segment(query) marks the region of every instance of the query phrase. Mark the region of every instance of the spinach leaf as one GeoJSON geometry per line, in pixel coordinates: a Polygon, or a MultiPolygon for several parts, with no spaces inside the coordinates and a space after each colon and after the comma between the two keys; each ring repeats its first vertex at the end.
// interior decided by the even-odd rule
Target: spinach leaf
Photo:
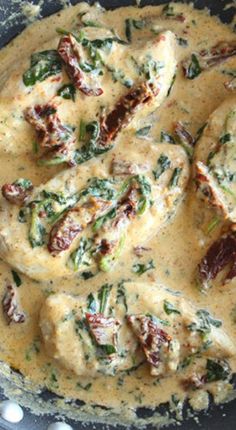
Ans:
{"type": "Polygon", "coordinates": [[[76,150],[74,156],[74,160],[76,164],[81,164],[97,155],[103,154],[111,149],[112,145],[108,145],[102,146],[97,144],[98,138],[99,140],[100,130],[100,125],[98,121],[94,121],[86,125],[86,131],[89,135],[90,136],[88,140],[80,149],[76,150]]]}
{"type": "Polygon", "coordinates": [[[84,280],[87,280],[95,276],[95,274],[90,271],[84,271],[80,273],[80,277],[84,280]]]}
{"type": "Polygon", "coordinates": [[[84,196],[89,194],[95,197],[104,198],[102,199],[109,200],[115,200],[117,197],[117,191],[114,186],[115,182],[111,179],[102,179],[95,177],[88,180],[88,186],[85,190],[81,192],[81,196],[84,196]]]}
{"type": "Polygon", "coordinates": [[[202,70],[198,59],[197,55],[193,53],[191,57],[191,61],[186,71],[186,76],[188,79],[192,79],[196,78],[200,74],[202,70]]]}
{"type": "Polygon", "coordinates": [[[96,232],[105,224],[107,220],[115,218],[116,214],[116,208],[113,208],[106,214],[98,218],[93,225],[92,229],[94,233],[95,232],[96,232]]]}
{"type": "Polygon", "coordinates": [[[57,95],[60,96],[65,99],[70,99],[74,101],[75,101],[76,88],[75,87],[73,84],[65,84],[57,91],[57,95]]]}
{"type": "Polygon", "coordinates": [[[12,270],[11,269],[12,276],[15,283],[17,287],[20,287],[22,283],[22,281],[20,277],[16,271],[12,270]]]}
{"type": "Polygon", "coordinates": [[[87,306],[88,310],[92,313],[96,313],[97,311],[97,305],[94,295],[91,293],[90,293],[87,298],[87,306]]]}
{"type": "Polygon", "coordinates": [[[46,231],[40,220],[39,216],[38,215],[38,207],[36,203],[31,209],[31,220],[29,234],[29,241],[32,247],[33,248],[41,246],[45,243],[45,237],[46,231]]]}
{"type": "Polygon", "coordinates": [[[169,315],[173,313],[175,313],[181,315],[181,312],[172,304],[166,300],[164,300],[164,306],[163,304],[164,311],[165,311],[167,315],[169,315]]]}
{"type": "Polygon", "coordinates": [[[98,299],[100,303],[99,309],[99,313],[100,313],[104,314],[106,309],[110,292],[112,288],[112,284],[108,284],[106,283],[99,289],[98,294],[98,299]]]}
{"type": "Polygon", "coordinates": [[[135,133],[138,138],[140,138],[144,137],[148,135],[152,127],[152,125],[148,125],[136,131],[136,133],[135,133]]]}
{"type": "Polygon", "coordinates": [[[70,256],[69,263],[71,263],[74,271],[77,271],[81,265],[82,264],[84,263],[84,259],[86,255],[91,250],[92,244],[92,240],[84,238],[81,238],[79,245],[79,246],[75,251],[74,250],[70,256]]]}
{"type": "Polygon", "coordinates": [[[150,318],[152,322],[153,322],[158,325],[162,324],[162,325],[166,326],[170,326],[170,322],[166,320],[161,319],[155,315],[155,316],[151,314],[147,313],[146,316],[150,318]]]}
{"type": "Polygon", "coordinates": [[[174,74],[174,75],[171,82],[170,86],[167,93],[167,97],[169,97],[170,94],[174,85],[176,78],[176,74],[174,74]]]}
{"type": "Polygon", "coordinates": [[[213,382],[221,380],[227,380],[231,374],[231,370],[227,362],[217,360],[207,359],[206,369],[207,371],[205,378],[206,382],[213,382]]]}
{"type": "Polygon", "coordinates": [[[133,272],[140,276],[146,272],[155,268],[155,265],[153,259],[151,259],[147,264],[141,263],[135,263],[133,266],[133,272]]]}
{"type": "Polygon", "coordinates": [[[188,40],[181,37],[177,37],[177,41],[180,46],[184,47],[188,46],[188,40]]]}
{"type": "Polygon", "coordinates": [[[178,186],[179,179],[182,171],[183,169],[179,167],[176,167],[173,172],[172,176],[170,180],[169,186],[170,188],[178,186]]]}
{"type": "Polygon", "coordinates": [[[62,63],[59,55],[56,50],[48,50],[32,54],[31,57],[30,67],[23,75],[23,81],[26,86],[30,86],[34,85],[37,81],[41,82],[50,76],[55,75],[61,72],[62,68],[62,63]]]}
{"type": "Polygon", "coordinates": [[[107,69],[110,73],[111,71],[113,82],[118,82],[128,88],[131,88],[133,85],[134,84],[132,79],[126,77],[124,73],[121,69],[115,69],[114,67],[107,65],[106,66],[107,69]]]}
{"type": "Polygon", "coordinates": [[[127,300],[126,295],[126,291],[124,285],[125,281],[123,280],[118,283],[117,290],[116,303],[118,304],[123,303],[124,306],[126,311],[128,310],[127,300]]]}
{"type": "Polygon", "coordinates": [[[203,335],[211,332],[211,326],[213,326],[217,328],[221,327],[222,323],[221,321],[213,318],[208,311],[204,309],[201,309],[196,312],[197,317],[199,318],[198,322],[194,322],[189,325],[188,328],[190,331],[194,331],[198,332],[203,335]]]}
{"type": "Polygon", "coordinates": [[[116,352],[116,347],[113,345],[100,345],[100,348],[104,351],[106,355],[110,355],[116,352]]]}
{"type": "Polygon", "coordinates": [[[174,137],[170,134],[162,130],[160,136],[160,141],[162,142],[166,142],[172,144],[176,144],[174,137]]]}
{"type": "Polygon", "coordinates": [[[85,385],[80,384],[82,383],[77,382],[76,386],[78,387],[76,388],[82,389],[86,391],[87,391],[92,387],[92,383],[89,383],[85,385]]]}
{"type": "Polygon", "coordinates": [[[132,39],[132,19],[128,18],[129,19],[125,19],[125,34],[128,42],[131,43],[132,39]]]}
{"type": "Polygon", "coordinates": [[[230,133],[227,133],[223,135],[220,137],[220,143],[223,144],[224,144],[230,141],[231,139],[232,138],[230,133]]]}
{"type": "Polygon", "coordinates": [[[161,154],[157,162],[157,166],[155,170],[152,172],[154,176],[155,180],[159,179],[160,176],[170,167],[171,163],[168,157],[163,154],[161,154]]]}

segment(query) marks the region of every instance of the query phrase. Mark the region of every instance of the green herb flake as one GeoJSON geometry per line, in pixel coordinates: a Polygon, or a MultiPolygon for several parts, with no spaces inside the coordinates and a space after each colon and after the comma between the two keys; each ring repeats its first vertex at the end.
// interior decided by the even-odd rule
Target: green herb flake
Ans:
{"type": "Polygon", "coordinates": [[[223,380],[227,380],[231,374],[231,371],[229,366],[227,362],[223,361],[208,359],[207,360],[206,368],[207,372],[205,376],[205,379],[207,383],[223,380]]]}
{"type": "Polygon", "coordinates": [[[132,271],[138,275],[139,276],[140,276],[146,272],[150,270],[155,269],[155,265],[153,259],[151,259],[147,264],[141,263],[135,263],[132,268],[132,271]]]}
{"type": "Polygon", "coordinates": [[[73,84],[65,84],[57,91],[57,95],[62,97],[62,98],[75,101],[76,88],[75,87],[73,84]]]}
{"type": "Polygon", "coordinates": [[[223,144],[227,143],[227,142],[231,141],[231,137],[232,138],[230,133],[227,133],[225,134],[220,137],[220,143],[223,144]]]}
{"type": "Polygon", "coordinates": [[[97,303],[93,294],[91,293],[90,293],[87,298],[87,309],[92,313],[96,313],[97,311],[97,303]]]}
{"type": "Polygon", "coordinates": [[[211,326],[218,328],[222,326],[222,321],[213,318],[208,311],[204,309],[201,309],[196,312],[196,316],[198,317],[198,321],[196,322],[191,323],[187,328],[191,331],[195,331],[201,334],[202,335],[209,334],[211,331],[211,326]]]}
{"type": "Polygon", "coordinates": [[[135,133],[135,135],[139,138],[146,137],[149,133],[152,127],[152,125],[148,125],[140,129],[138,129],[135,133]]]}
{"type": "Polygon", "coordinates": [[[105,314],[103,313],[105,313],[108,302],[109,296],[112,288],[112,284],[107,284],[107,283],[103,285],[98,292],[98,299],[100,304],[99,307],[99,313],[105,314]]]}
{"type": "Polygon", "coordinates": [[[22,281],[20,277],[16,271],[13,270],[11,271],[14,282],[18,288],[19,287],[22,285],[22,281]]]}
{"type": "Polygon", "coordinates": [[[169,315],[173,313],[181,315],[181,312],[172,304],[166,300],[164,300],[163,308],[167,315],[169,315]]]}
{"type": "Polygon", "coordinates": [[[41,82],[50,76],[56,75],[61,72],[62,68],[62,63],[59,55],[56,50],[48,50],[32,54],[31,57],[30,67],[23,75],[23,81],[26,86],[33,86],[37,81],[41,82]]]}
{"type": "Polygon", "coordinates": [[[180,177],[183,169],[179,167],[176,167],[173,172],[172,176],[170,180],[169,186],[170,188],[177,187],[179,182],[180,177]]]}
{"type": "Polygon", "coordinates": [[[162,130],[160,136],[160,141],[162,142],[166,142],[172,144],[176,144],[174,137],[170,134],[162,130]]]}
{"type": "Polygon", "coordinates": [[[193,79],[200,75],[202,71],[197,55],[193,53],[191,56],[191,60],[186,70],[186,77],[189,79],[193,79]]]}
{"type": "Polygon", "coordinates": [[[170,168],[171,163],[169,159],[166,155],[163,154],[162,153],[157,161],[157,165],[156,169],[152,171],[153,175],[155,179],[155,180],[159,179],[162,174],[169,168],[170,168]]]}
{"type": "Polygon", "coordinates": [[[177,41],[179,45],[183,47],[187,47],[188,45],[188,40],[181,37],[177,37],[177,41]]]}
{"type": "Polygon", "coordinates": [[[92,388],[92,383],[89,383],[85,385],[82,385],[82,384],[78,382],[76,385],[77,388],[82,389],[86,391],[90,390],[91,386],[92,388]]]}

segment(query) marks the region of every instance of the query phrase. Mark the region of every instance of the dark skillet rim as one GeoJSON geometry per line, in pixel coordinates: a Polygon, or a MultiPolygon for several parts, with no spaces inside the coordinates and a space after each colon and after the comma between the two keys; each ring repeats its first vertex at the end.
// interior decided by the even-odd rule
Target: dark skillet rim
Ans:
{"type": "MultiPolygon", "coordinates": [[[[208,410],[197,414],[189,409],[189,407],[184,407],[184,421],[168,426],[168,430],[172,430],[176,429],[183,430],[212,430],[234,430],[235,426],[236,412],[235,413],[236,404],[236,400],[219,406],[214,405],[212,401],[208,410]]],[[[0,48],[4,46],[22,31],[25,27],[23,15],[19,15],[16,21],[7,26],[3,26],[2,22],[5,18],[4,5],[8,14],[20,8],[15,4],[9,6],[9,0],[1,0],[0,8],[0,48]]],[[[49,424],[56,419],[50,415],[46,415],[37,417],[27,410],[22,424],[12,425],[0,419],[0,429],[7,430],[41,430],[46,429],[49,424]]],[[[235,12],[235,7],[224,10],[224,7],[232,1],[230,0],[195,0],[193,2],[196,8],[201,9],[207,6],[210,10],[211,14],[219,16],[223,23],[231,23],[235,12]]],[[[41,14],[42,18],[60,11],[61,7],[60,0],[51,1],[44,0],[41,14]]],[[[100,4],[107,9],[115,9],[122,6],[136,5],[136,2],[131,0],[100,0],[100,4]]],[[[98,424],[93,424],[94,430],[122,430],[126,426],[117,426],[98,424]]],[[[141,6],[163,4],[168,3],[168,0],[141,0],[141,6]]],[[[42,399],[47,400],[57,398],[56,395],[45,389],[40,395],[42,399]]],[[[139,408],[136,415],[141,418],[150,416],[150,411],[146,408],[139,408]]],[[[82,423],[77,422],[66,419],[66,422],[71,425],[74,429],[79,430],[83,428],[82,423]]],[[[161,404],[157,411],[164,416],[168,409],[168,404],[161,404]]],[[[132,430],[136,430],[140,428],[137,417],[137,425],[129,427],[132,430]]],[[[149,430],[157,429],[152,424],[145,427],[149,430]]],[[[79,0],[71,0],[71,4],[77,4],[79,0]]],[[[0,393],[0,400],[4,399],[4,395],[0,393]]],[[[32,3],[38,4],[38,0],[33,0],[32,3]]],[[[87,0],[87,3],[93,4],[93,1],[87,0]]],[[[182,3],[192,3],[188,0],[186,0],[182,3]]]]}

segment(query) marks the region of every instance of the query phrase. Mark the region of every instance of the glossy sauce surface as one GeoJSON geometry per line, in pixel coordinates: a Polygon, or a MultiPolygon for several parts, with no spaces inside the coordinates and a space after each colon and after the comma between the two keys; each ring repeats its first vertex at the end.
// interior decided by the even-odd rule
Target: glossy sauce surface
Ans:
{"type": "MultiPolygon", "coordinates": [[[[22,282],[18,290],[22,306],[27,316],[27,323],[6,325],[5,317],[0,313],[0,323],[1,337],[0,358],[40,385],[46,385],[49,389],[70,398],[77,398],[91,404],[99,404],[131,416],[135,407],[143,406],[154,407],[169,400],[173,394],[183,399],[185,394],[176,376],[158,380],[150,376],[146,367],[123,377],[100,376],[95,379],[75,376],[61,367],[47,356],[42,342],[38,322],[40,309],[46,297],[51,293],[62,292],[78,295],[87,295],[107,283],[116,285],[121,279],[146,282],[152,285],[163,285],[175,291],[179,291],[197,307],[205,308],[222,320],[224,329],[235,344],[236,338],[236,325],[232,315],[236,305],[235,292],[235,280],[225,286],[216,285],[205,294],[199,291],[195,278],[196,267],[210,244],[219,235],[220,223],[213,231],[209,231],[209,224],[216,214],[196,198],[191,178],[186,194],[174,217],[159,232],[153,231],[152,237],[145,245],[148,249],[140,259],[132,252],[120,258],[114,270],[108,274],[99,273],[94,277],[84,281],[82,277],[55,279],[45,282],[36,282],[20,274],[22,282]],[[147,263],[152,259],[156,267],[139,277],[133,270],[134,263],[147,263]]],[[[230,41],[236,37],[231,28],[224,25],[205,11],[200,12],[187,5],[174,4],[175,13],[185,16],[184,22],[162,18],[162,7],[147,7],[142,9],[131,7],[105,12],[98,7],[89,8],[85,3],[65,10],[59,14],[32,25],[0,53],[1,72],[3,87],[1,98],[0,131],[0,183],[11,182],[22,176],[29,178],[37,185],[50,179],[59,169],[38,167],[32,155],[32,132],[21,128],[23,117],[11,111],[11,105],[17,102],[24,104],[24,96],[20,97],[19,78],[32,52],[57,47],[58,39],[55,29],[60,26],[68,30],[75,25],[79,11],[87,11],[90,19],[101,23],[107,28],[115,28],[120,38],[125,38],[124,23],[127,18],[152,21],[153,31],[172,30],[177,36],[176,54],[178,65],[176,79],[170,95],[155,112],[144,118],[139,117],[124,130],[118,139],[113,153],[128,157],[134,150],[138,151],[147,140],[137,139],[134,146],[125,142],[132,142],[137,130],[151,123],[152,127],[147,139],[151,138],[159,145],[161,131],[172,134],[174,121],[182,121],[194,137],[216,107],[230,95],[224,85],[228,78],[222,71],[236,70],[235,57],[201,74],[197,79],[187,80],[181,71],[180,61],[192,53],[211,46],[222,40],[230,41]],[[9,74],[9,70],[15,70],[11,84],[4,85],[4,77],[9,74]],[[25,58],[23,66],[17,66],[25,58]]],[[[80,100],[81,118],[91,121],[99,103],[99,97],[80,100]]],[[[107,90],[102,100],[109,107],[124,89],[117,84],[111,91],[107,90]]],[[[12,279],[11,268],[1,260],[0,265],[0,282],[3,295],[6,279],[12,279]]],[[[69,101],[62,114],[77,126],[80,118],[73,116],[73,103],[69,101]]],[[[202,393],[195,395],[197,408],[206,405],[207,401],[202,393]]],[[[141,38],[151,29],[133,29],[135,38],[141,38]]],[[[230,360],[232,370],[236,372],[236,358],[230,360]]],[[[98,163],[107,163],[106,155],[98,158],[98,163]]],[[[214,385],[213,391],[220,392],[220,383],[214,385]]],[[[148,157],[148,151],[142,149],[144,158],[148,157]]],[[[48,97],[47,90],[42,98],[48,97]]],[[[231,390],[228,385],[224,391],[231,390]]],[[[220,401],[220,395],[215,399],[220,401]]]]}

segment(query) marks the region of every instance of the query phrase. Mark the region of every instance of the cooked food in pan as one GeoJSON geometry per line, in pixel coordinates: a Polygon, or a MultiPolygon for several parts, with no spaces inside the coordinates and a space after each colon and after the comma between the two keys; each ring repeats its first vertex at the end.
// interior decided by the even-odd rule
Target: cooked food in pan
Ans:
{"type": "Polygon", "coordinates": [[[218,403],[234,397],[233,375],[236,371],[236,301],[235,297],[236,267],[236,163],[235,158],[236,120],[235,69],[236,39],[232,26],[223,25],[218,19],[189,5],[172,3],[156,7],[130,7],[107,11],[98,5],[83,3],[32,25],[0,53],[1,73],[0,112],[0,267],[2,307],[0,314],[1,343],[0,359],[18,371],[40,390],[46,387],[57,395],[62,408],[62,396],[77,405],[81,420],[95,415],[98,421],[134,423],[141,407],[148,411],[148,418],[141,423],[167,424],[169,419],[157,414],[158,405],[169,402],[177,420],[186,401],[194,410],[207,409],[211,399],[218,403]]]}

